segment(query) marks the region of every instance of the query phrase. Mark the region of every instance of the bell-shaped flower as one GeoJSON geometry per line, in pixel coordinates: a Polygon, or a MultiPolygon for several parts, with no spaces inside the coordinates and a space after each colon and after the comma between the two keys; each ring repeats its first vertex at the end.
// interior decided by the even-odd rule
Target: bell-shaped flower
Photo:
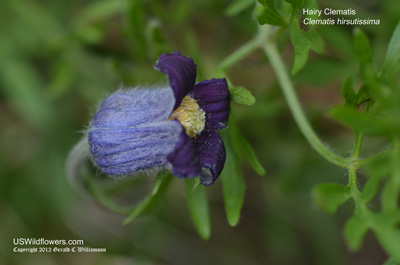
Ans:
{"type": "Polygon", "coordinates": [[[230,109],[230,98],[227,84],[225,79],[213,79],[200,82],[195,84],[196,76],[196,65],[191,58],[182,57],[179,52],[161,55],[155,64],[155,68],[168,75],[170,86],[158,88],[152,87],[145,88],[141,87],[120,90],[112,94],[102,102],[89,127],[88,136],[91,151],[94,163],[106,174],[113,176],[124,176],[152,170],[169,169],[174,176],[181,178],[200,176],[201,183],[207,186],[213,184],[223,169],[226,156],[224,144],[217,131],[227,126],[230,109]]]}

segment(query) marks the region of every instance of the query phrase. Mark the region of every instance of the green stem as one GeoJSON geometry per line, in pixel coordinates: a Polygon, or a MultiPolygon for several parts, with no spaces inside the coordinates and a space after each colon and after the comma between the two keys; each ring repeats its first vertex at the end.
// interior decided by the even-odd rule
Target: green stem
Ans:
{"type": "Polygon", "coordinates": [[[87,186],[90,192],[93,196],[95,198],[104,206],[112,211],[113,211],[120,214],[125,215],[129,214],[131,210],[132,209],[120,206],[114,202],[108,197],[104,193],[96,184],[92,178],[87,174],[85,174],[84,179],[87,186]]]}
{"type": "Polygon", "coordinates": [[[352,153],[349,160],[356,161],[359,159],[359,155],[361,150],[362,142],[364,135],[365,134],[361,133],[356,132],[355,135],[355,141],[352,153]]]}
{"type": "Polygon", "coordinates": [[[220,63],[218,67],[217,72],[221,71],[225,71],[228,68],[232,66],[245,57],[260,46],[260,42],[258,38],[253,38],[248,42],[231,54],[227,57],[220,63]]]}
{"type": "Polygon", "coordinates": [[[356,132],[355,134],[355,138],[354,145],[350,159],[349,159],[351,163],[348,166],[349,177],[349,181],[348,186],[350,186],[353,197],[356,204],[356,210],[363,206],[362,202],[361,204],[360,191],[358,190],[357,177],[357,170],[359,166],[358,162],[359,160],[359,155],[361,150],[364,134],[362,133],[356,132]]]}
{"type": "Polygon", "coordinates": [[[325,145],[316,134],[309,123],[301,107],[290,78],[282,60],[276,47],[270,36],[270,32],[267,32],[267,37],[263,43],[262,47],[267,55],[274,70],[290,109],[298,126],[305,137],[310,144],[319,154],[332,163],[341,167],[347,167],[349,163],[346,159],[340,156],[329,149],[325,145]]]}

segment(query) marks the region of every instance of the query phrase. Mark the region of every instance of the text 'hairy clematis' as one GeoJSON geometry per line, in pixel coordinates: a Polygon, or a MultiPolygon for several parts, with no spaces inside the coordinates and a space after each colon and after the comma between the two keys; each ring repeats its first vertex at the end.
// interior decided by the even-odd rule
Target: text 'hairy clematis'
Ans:
{"type": "Polygon", "coordinates": [[[206,80],[195,84],[196,76],[196,65],[191,58],[182,57],[179,52],[161,55],[155,64],[155,68],[166,74],[169,78],[170,86],[161,88],[137,88],[117,91],[103,101],[89,126],[88,137],[91,151],[95,164],[106,174],[114,176],[123,176],[154,169],[169,168],[174,176],[181,178],[200,176],[201,183],[207,186],[213,184],[222,171],[226,156],[224,144],[217,131],[227,126],[230,109],[230,99],[226,79],[216,79],[206,80]]]}

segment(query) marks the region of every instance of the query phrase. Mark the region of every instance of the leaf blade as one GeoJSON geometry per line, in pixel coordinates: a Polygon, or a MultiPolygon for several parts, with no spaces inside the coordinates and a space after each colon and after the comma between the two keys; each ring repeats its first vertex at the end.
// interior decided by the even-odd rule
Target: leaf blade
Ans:
{"type": "Polygon", "coordinates": [[[245,183],[240,167],[239,158],[235,155],[235,151],[233,149],[230,131],[228,129],[223,131],[223,138],[226,145],[227,156],[225,166],[223,171],[221,175],[221,179],[223,192],[225,209],[227,217],[228,223],[232,226],[236,226],[239,222],[241,210],[243,205],[245,192],[245,183]]]}
{"type": "Polygon", "coordinates": [[[211,222],[208,203],[207,195],[206,191],[206,187],[202,185],[199,185],[199,178],[186,178],[185,183],[187,200],[187,204],[189,209],[190,215],[194,224],[196,230],[200,237],[205,240],[209,239],[211,232],[211,222]]]}
{"type": "Polygon", "coordinates": [[[340,205],[342,204],[352,197],[350,187],[335,183],[323,183],[325,184],[320,184],[314,187],[312,193],[314,200],[320,208],[330,214],[334,214],[340,205]]]}

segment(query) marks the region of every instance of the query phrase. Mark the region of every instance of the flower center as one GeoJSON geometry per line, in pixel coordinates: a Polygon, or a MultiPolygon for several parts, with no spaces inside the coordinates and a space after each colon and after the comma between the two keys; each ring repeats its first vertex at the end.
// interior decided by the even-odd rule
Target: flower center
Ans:
{"type": "Polygon", "coordinates": [[[181,123],[185,130],[188,135],[195,138],[197,134],[201,133],[205,127],[205,113],[199,106],[194,99],[189,96],[185,96],[182,101],[181,105],[173,112],[169,118],[169,120],[177,119],[181,123]]]}

